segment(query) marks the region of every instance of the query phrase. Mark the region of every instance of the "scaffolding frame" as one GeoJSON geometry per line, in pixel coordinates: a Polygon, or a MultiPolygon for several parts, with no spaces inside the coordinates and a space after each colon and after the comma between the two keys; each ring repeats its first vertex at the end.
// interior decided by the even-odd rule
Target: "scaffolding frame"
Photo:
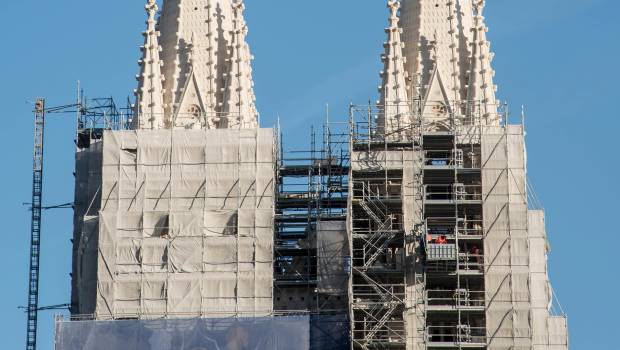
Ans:
{"type": "MultiPolygon", "coordinates": [[[[411,113],[398,115],[399,127],[390,131],[376,123],[387,118],[382,113],[392,107],[389,102],[384,105],[350,106],[350,131],[351,153],[366,152],[370,159],[365,159],[367,171],[352,170],[350,177],[351,190],[350,219],[353,277],[350,286],[352,342],[355,347],[365,349],[384,348],[405,349],[413,340],[419,349],[451,346],[447,343],[434,344],[432,335],[438,327],[441,334],[445,327],[428,324],[428,314],[436,311],[429,307],[429,292],[426,288],[428,278],[435,273],[451,275],[456,281],[454,292],[455,301],[450,307],[458,316],[451,345],[455,348],[487,346],[485,328],[471,326],[468,313],[473,311],[484,314],[484,309],[470,307],[464,300],[481,291],[462,288],[461,282],[473,278],[481,279],[484,286],[484,255],[468,252],[466,247],[474,242],[482,246],[483,238],[482,215],[481,168],[479,153],[483,124],[490,116],[483,114],[482,101],[456,101],[443,108],[449,113],[449,118],[423,115],[423,101],[417,99],[410,104],[411,113]],[[390,194],[390,184],[399,180],[405,184],[404,172],[388,162],[388,151],[409,152],[412,156],[403,158],[400,167],[409,166],[413,171],[411,182],[415,195],[413,214],[414,226],[409,233],[395,223],[394,214],[402,213],[403,193],[390,194]],[[439,261],[434,271],[428,260],[428,245],[426,241],[433,220],[449,220],[450,216],[455,220],[451,225],[454,254],[448,256],[449,263],[439,261]],[[386,254],[386,248],[395,245],[406,253],[400,258],[406,267],[401,271],[392,271],[400,274],[400,284],[385,283],[390,274],[385,271],[373,271],[372,266],[380,256],[386,254]],[[429,205],[452,208],[448,213],[435,214],[440,218],[429,217],[427,210],[429,205]],[[417,329],[409,330],[404,315],[410,311],[416,319],[417,329]],[[448,180],[447,186],[424,180],[429,173],[448,180]],[[468,206],[478,206],[479,219],[467,218],[468,206]],[[360,229],[360,221],[375,221],[367,230],[360,229]],[[376,194],[368,185],[373,182],[375,188],[381,188],[383,195],[376,194]],[[447,143],[451,147],[436,149],[434,145],[447,143]],[[476,180],[476,184],[464,184],[463,177],[468,181],[476,180]],[[438,193],[429,189],[445,187],[438,193]],[[371,296],[366,290],[373,290],[377,293],[371,296]],[[368,246],[375,251],[368,255],[368,246]],[[414,337],[408,331],[417,332],[414,337]]],[[[508,117],[506,106],[498,106],[499,114],[494,118],[507,123],[508,117]]]]}
{"type": "MultiPolygon", "coordinates": [[[[317,246],[318,236],[317,228],[323,222],[345,222],[348,196],[348,180],[350,160],[348,149],[348,136],[347,123],[331,122],[327,121],[323,127],[320,141],[314,127],[311,128],[310,141],[310,149],[299,151],[285,151],[280,130],[279,150],[277,162],[276,209],[275,223],[274,286],[274,303],[276,310],[302,309],[317,314],[346,314],[347,306],[347,292],[324,292],[320,290],[319,251],[317,246]]],[[[348,258],[344,257],[341,263],[345,268],[348,258]]]]}
{"type": "MultiPolygon", "coordinates": [[[[415,99],[411,113],[403,116],[410,123],[400,124],[397,130],[386,130],[376,125],[384,106],[350,106],[350,117],[347,123],[328,122],[322,129],[322,141],[317,141],[317,134],[312,128],[310,150],[285,152],[280,129],[276,137],[276,202],[274,258],[274,315],[284,313],[337,314],[349,311],[351,347],[365,349],[387,348],[404,349],[415,341],[418,349],[487,349],[490,340],[485,325],[487,301],[479,296],[485,293],[486,258],[467,249],[474,243],[482,250],[487,229],[482,218],[485,201],[481,184],[477,184],[485,167],[481,158],[481,140],[487,116],[483,115],[480,102],[462,101],[450,103],[448,120],[422,115],[422,102],[415,99]],[[320,293],[318,286],[318,254],[312,234],[322,221],[345,221],[347,217],[350,257],[343,263],[350,272],[348,290],[341,294],[320,293]],[[414,228],[405,228],[402,187],[406,185],[404,170],[393,166],[387,156],[377,157],[392,151],[398,151],[412,155],[402,159],[401,166],[413,169],[411,185],[415,190],[414,228]],[[276,300],[278,291],[295,290],[307,300],[306,307],[292,308],[276,300]],[[456,253],[433,259],[428,257],[435,253],[431,242],[444,235],[456,253]],[[356,170],[351,162],[355,152],[365,152],[375,159],[366,160],[369,169],[356,170]],[[427,288],[434,278],[454,281],[454,288],[427,288]],[[457,322],[449,325],[434,322],[439,314],[457,322]],[[407,316],[416,318],[414,329],[407,329],[407,316]],[[292,264],[295,259],[304,263],[292,264]]],[[[132,128],[132,107],[117,108],[113,98],[87,99],[78,96],[78,103],[45,110],[49,113],[77,112],[77,147],[84,150],[102,138],[103,130],[124,130],[132,128]]],[[[500,119],[506,138],[509,121],[507,106],[502,105],[495,121],[500,119]]],[[[510,182],[511,167],[507,165],[504,174],[510,182]]],[[[530,192],[527,186],[523,201],[529,202],[530,192]]],[[[510,214],[507,231],[511,231],[510,214]]]]}
{"type": "Polygon", "coordinates": [[[460,111],[473,112],[481,108],[471,108],[472,102],[454,104],[450,109],[452,113],[448,127],[442,131],[425,132],[423,138],[434,147],[441,147],[444,152],[450,152],[448,157],[428,150],[425,144],[422,161],[424,186],[422,194],[424,249],[426,283],[424,297],[425,320],[424,333],[424,350],[434,347],[463,348],[486,348],[484,269],[483,239],[482,235],[471,235],[463,242],[462,235],[473,229],[475,233],[482,233],[482,198],[481,171],[478,160],[483,116],[457,115],[460,111]],[[440,293],[438,285],[434,280],[445,278],[452,278],[452,282],[441,282],[449,285],[448,291],[443,295],[450,296],[451,301],[445,299],[436,307],[430,306],[434,301],[430,296],[434,293],[440,293]],[[453,231],[446,242],[441,244],[433,244],[433,234],[439,234],[446,240],[445,229],[453,231]],[[455,254],[444,258],[440,255],[432,262],[437,256],[436,250],[441,251],[442,247],[452,247],[455,254]],[[471,294],[483,296],[474,300],[473,307],[471,294]],[[474,225],[468,217],[472,215],[476,218],[474,225]],[[445,222],[436,223],[435,215],[445,222]],[[446,317],[446,306],[451,312],[446,317]],[[478,248],[471,248],[471,244],[477,244],[478,248]],[[471,284],[478,286],[472,290],[471,284]]]}
{"type": "Polygon", "coordinates": [[[409,121],[398,126],[396,130],[386,130],[376,124],[376,120],[382,120],[384,108],[372,106],[357,106],[351,105],[349,113],[350,141],[351,153],[366,152],[370,159],[366,159],[366,169],[351,169],[350,182],[349,224],[352,254],[352,277],[349,290],[351,303],[350,309],[352,345],[363,349],[378,348],[405,348],[407,341],[407,332],[404,317],[407,306],[407,283],[408,257],[406,253],[410,234],[405,230],[402,191],[404,184],[402,163],[400,169],[391,167],[388,160],[388,152],[394,150],[415,153],[421,142],[421,124],[416,122],[415,113],[399,115],[399,119],[409,121]],[[374,158],[383,153],[383,160],[374,158]]]}

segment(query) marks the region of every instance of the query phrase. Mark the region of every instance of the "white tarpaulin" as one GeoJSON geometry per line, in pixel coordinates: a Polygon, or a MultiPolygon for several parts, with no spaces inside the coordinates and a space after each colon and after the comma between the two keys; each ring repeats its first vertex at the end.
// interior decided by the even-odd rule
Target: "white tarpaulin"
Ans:
{"type": "MultiPolygon", "coordinates": [[[[106,131],[103,143],[103,168],[99,161],[100,185],[100,210],[97,216],[75,217],[80,223],[82,247],[78,252],[78,261],[82,261],[77,277],[76,292],[82,302],[77,313],[94,314],[100,319],[131,317],[183,316],[200,316],[223,312],[267,314],[272,311],[274,186],[273,131],[269,129],[252,130],[170,130],[106,131]]],[[[80,175],[91,186],[97,179],[80,175]]]]}
{"type": "Polygon", "coordinates": [[[346,291],[348,286],[350,263],[348,240],[346,225],[346,221],[326,221],[317,223],[317,244],[318,266],[318,289],[319,293],[340,294],[346,291]]]}
{"type": "Polygon", "coordinates": [[[264,350],[349,349],[349,321],[346,313],[332,315],[299,315],[264,317],[167,319],[99,321],[87,320],[67,320],[60,318],[56,320],[55,350],[135,350],[239,350],[243,349],[264,350]]]}
{"type": "Polygon", "coordinates": [[[56,325],[56,333],[55,350],[124,350],[128,349],[137,350],[227,350],[242,349],[265,350],[309,350],[311,346],[310,318],[306,316],[257,318],[179,319],[151,320],[82,321],[58,321],[56,325]]]}
{"type": "Polygon", "coordinates": [[[512,126],[484,128],[482,136],[482,171],[483,185],[485,241],[485,274],[487,330],[489,349],[513,349],[566,350],[568,345],[565,318],[550,316],[551,290],[547,273],[547,243],[544,222],[544,212],[528,210],[526,188],[524,136],[522,126],[512,126]]]}
{"type": "Polygon", "coordinates": [[[527,201],[525,193],[525,168],[523,132],[520,126],[498,126],[483,128],[481,147],[484,225],[485,229],[485,273],[487,338],[491,349],[531,349],[532,328],[530,320],[529,249],[527,226],[527,201]]]}

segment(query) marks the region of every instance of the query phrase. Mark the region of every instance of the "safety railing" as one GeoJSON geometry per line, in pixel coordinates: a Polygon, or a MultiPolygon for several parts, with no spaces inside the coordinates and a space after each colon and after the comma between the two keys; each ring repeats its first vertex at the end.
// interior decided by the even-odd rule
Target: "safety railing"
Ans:
{"type": "Polygon", "coordinates": [[[310,249],[316,249],[316,247],[311,240],[305,239],[276,239],[276,243],[275,250],[289,250],[310,249]]]}
{"type": "Polygon", "coordinates": [[[425,225],[426,234],[428,238],[427,243],[441,236],[445,236],[449,239],[456,239],[457,234],[462,239],[479,237],[483,235],[483,220],[467,220],[460,218],[441,218],[427,218],[425,225]]]}
{"type": "Polygon", "coordinates": [[[202,112],[198,106],[191,106],[187,112],[171,114],[157,113],[141,112],[134,116],[133,123],[134,127],[142,129],[169,127],[189,129],[200,128],[236,127],[249,128],[257,127],[257,123],[243,120],[245,117],[249,120],[254,120],[251,116],[244,116],[238,113],[213,112],[209,113],[202,112]]]}
{"type": "Polygon", "coordinates": [[[352,339],[359,344],[374,346],[381,348],[388,344],[406,344],[406,339],[405,322],[402,320],[390,320],[383,323],[381,328],[375,330],[373,326],[377,322],[371,322],[367,320],[359,321],[354,321],[354,329],[351,331],[352,339]],[[372,337],[368,336],[372,331],[372,337]]]}
{"type": "Polygon", "coordinates": [[[424,162],[425,166],[438,167],[464,167],[464,155],[463,150],[459,149],[454,150],[428,150],[424,151],[424,162]]]}
{"type": "Polygon", "coordinates": [[[444,326],[427,326],[427,342],[431,345],[434,343],[449,343],[457,346],[462,345],[486,344],[486,327],[474,327],[469,325],[461,324],[462,325],[444,326]]]}
{"type": "Polygon", "coordinates": [[[408,109],[413,112],[404,112],[402,103],[394,102],[388,102],[377,105],[350,105],[350,119],[352,142],[357,143],[366,143],[370,144],[374,141],[385,141],[396,138],[406,140],[423,131],[430,132],[443,132],[466,133],[468,129],[500,125],[508,122],[508,109],[506,104],[502,103],[490,105],[481,101],[473,100],[443,101],[424,101],[417,99],[410,103],[408,109]],[[420,112],[425,102],[434,104],[431,112],[420,112]]]}
{"type": "Polygon", "coordinates": [[[401,302],[405,300],[405,284],[382,284],[380,288],[378,289],[371,285],[365,284],[352,284],[352,290],[358,304],[367,305],[371,305],[375,304],[380,305],[384,305],[387,301],[394,300],[401,302]]]}
{"type": "Polygon", "coordinates": [[[424,198],[428,201],[482,201],[482,185],[448,184],[444,185],[436,184],[424,186],[424,198]]]}
{"type": "Polygon", "coordinates": [[[426,305],[430,307],[436,306],[458,308],[485,307],[485,291],[471,291],[467,289],[448,290],[434,289],[426,291],[426,305]]]}
{"type": "MultiPolygon", "coordinates": [[[[354,218],[351,220],[353,223],[353,228],[354,234],[359,235],[372,235],[378,231],[380,224],[373,224],[375,223],[374,219],[373,219],[368,216],[359,218],[354,218]]],[[[402,215],[390,215],[391,219],[390,226],[381,230],[385,233],[397,232],[403,232],[402,215]]]]}
{"type": "Polygon", "coordinates": [[[482,251],[475,246],[468,249],[462,246],[458,246],[452,243],[427,243],[425,248],[426,258],[426,267],[428,272],[441,273],[454,273],[458,271],[462,273],[484,273],[484,255],[482,251]]]}
{"type": "Polygon", "coordinates": [[[253,318],[259,315],[264,317],[291,316],[298,316],[309,315],[312,313],[307,310],[278,310],[272,311],[262,316],[263,312],[249,311],[238,310],[240,311],[209,311],[208,313],[200,311],[196,312],[174,312],[152,313],[146,312],[103,314],[83,314],[61,315],[55,315],[55,322],[58,323],[93,321],[132,320],[146,320],[171,319],[184,319],[205,318],[205,316],[223,321],[227,318],[253,318]]]}
{"type": "Polygon", "coordinates": [[[459,219],[457,226],[457,232],[461,237],[482,236],[484,232],[483,227],[483,220],[459,219]]]}
{"type": "Polygon", "coordinates": [[[469,252],[459,253],[458,269],[461,271],[480,272],[484,272],[484,254],[476,248],[476,252],[469,252]]]}
{"type": "Polygon", "coordinates": [[[408,107],[407,104],[397,103],[386,103],[379,106],[351,106],[350,111],[351,134],[353,142],[357,144],[362,143],[372,143],[378,141],[395,141],[412,142],[412,140],[419,131],[420,119],[413,113],[407,111],[408,107]],[[395,113],[390,113],[395,110],[399,111],[395,113]],[[386,110],[390,111],[386,115],[386,110]]]}
{"type": "Polygon", "coordinates": [[[380,179],[373,181],[366,181],[354,180],[352,192],[352,197],[356,199],[375,200],[387,200],[395,198],[402,198],[402,177],[386,177],[388,178],[381,177],[380,179]]]}
{"type": "Polygon", "coordinates": [[[278,193],[278,199],[281,200],[285,200],[289,199],[291,200],[310,199],[314,199],[319,198],[319,194],[314,192],[304,191],[287,191],[283,192],[278,193]]]}
{"type": "Polygon", "coordinates": [[[353,256],[352,260],[354,265],[359,267],[368,269],[371,268],[380,268],[392,270],[402,270],[404,267],[404,252],[392,250],[387,248],[382,248],[386,245],[382,243],[378,243],[370,247],[353,247],[353,256]]]}

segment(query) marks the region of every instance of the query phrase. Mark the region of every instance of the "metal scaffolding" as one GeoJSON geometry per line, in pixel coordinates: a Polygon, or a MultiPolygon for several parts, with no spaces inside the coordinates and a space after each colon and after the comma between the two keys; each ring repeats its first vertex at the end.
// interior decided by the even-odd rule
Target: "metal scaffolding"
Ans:
{"type": "Polygon", "coordinates": [[[277,171],[275,233],[275,255],[274,259],[275,287],[274,306],[276,310],[306,310],[315,313],[346,313],[347,303],[346,282],[348,278],[347,268],[348,260],[345,222],[347,205],[349,164],[347,123],[327,123],[322,129],[322,140],[318,141],[314,127],[311,131],[311,143],[309,151],[284,151],[284,146],[281,140],[277,171]]]}
{"type": "MultiPolygon", "coordinates": [[[[355,348],[405,348],[407,341],[407,332],[404,317],[407,307],[408,242],[411,234],[406,231],[404,219],[403,175],[405,163],[419,148],[419,127],[414,123],[401,123],[397,129],[388,132],[374,122],[384,117],[382,109],[372,106],[350,106],[350,138],[352,157],[352,167],[350,177],[349,225],[351,234],[352,260],[352,277],[349,289],[350,294],[351,336],[355,348]]],[[[403,119],[413,120],[413,115],[406,115],[403,119]]]]}
{"type": "Polygon", "coordinates": [[[376,122],[390,119],[382,113],[393,106],[351,106],[350,114],[352,162],[350,180],[350,224],[352,244],[352,276],[350,288],[352,341],[356,348],[366,349],[387,348],[395,349],[486,348],[482,199],[480,148],[482,115],[478,115],[481,108],[473,102],[459,102],[440,111],[451,111],[448,119],[423,114],[422,101],[413,101],[410,113],[398,116],[398,128],[386,129],[376,122]]]}
{"type": "MultiPolygon", "coordinates": [[[[561,335],[564,319],[541,314],[536,316],[545,322],[546,331],[534,330],[535,326],[518,324],[529,317],[533,305],[534,293],[543,294],[529,286],[517,291],[514,286],[533,277],[528,264],[537,264],[537,279],[548,281],[542,248],[530,253],[528,243],[542,246],[545,241],[544,224],[537,223],[538,232],[530,233],[523,141],[524,125],[509,125],[506,109],[498,107],[500,124],[488,125],[479,102],[454,102],[424,115],[421,101],[414,101],[409,112],[400,115],[390,129],[378,125],[378,121],[389,119],[386,106],[351,106],[349,123],[326,123],[321,141],[312,129],[310,151],[285,151],[279,129],[275,163],[276,176],[273,257],[273,315],[297,313],[316,318],[310,332],[312,338],[326,335],[328,344],[363,349],[493,349],[498,342],[516,343],[539,337],[550,344],[562,341],[551,339],[550,329],[561,335]],[[334,325],[341,327],[336,333],[326,331],[334,325]]],[[[120,111],[112,99],[97,99],[87,107],[85,102],[53,109],[57,112],[78,112],[77,147],[82,151],[101,140],[104,130],[122,130],[131,125],[131,110],[120,111]]],[[[539,301],[537,308],[543,311],[547,304],[539,301]]]]}

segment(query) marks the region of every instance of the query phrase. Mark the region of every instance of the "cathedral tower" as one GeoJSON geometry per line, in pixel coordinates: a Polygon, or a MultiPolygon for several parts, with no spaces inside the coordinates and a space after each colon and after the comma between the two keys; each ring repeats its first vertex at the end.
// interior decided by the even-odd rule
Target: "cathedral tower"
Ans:
{"type": "Polygon", "coordinates": [[[483,15],[485,0],[387,0],[389,15],[379,99],[377,106],[353,106],[351,114],[351,170],[349,176],[349,199],[348,224],[351,242],[352,268],[349,289],[352,343],[358,349],[408,349],[562,350],[568,347],[566,318],[551,311],[553,297],[547,271],[547,247],[543,211],[529,205],[524,124],[514,122],[497,102],[491,51],[483,15]]]}

